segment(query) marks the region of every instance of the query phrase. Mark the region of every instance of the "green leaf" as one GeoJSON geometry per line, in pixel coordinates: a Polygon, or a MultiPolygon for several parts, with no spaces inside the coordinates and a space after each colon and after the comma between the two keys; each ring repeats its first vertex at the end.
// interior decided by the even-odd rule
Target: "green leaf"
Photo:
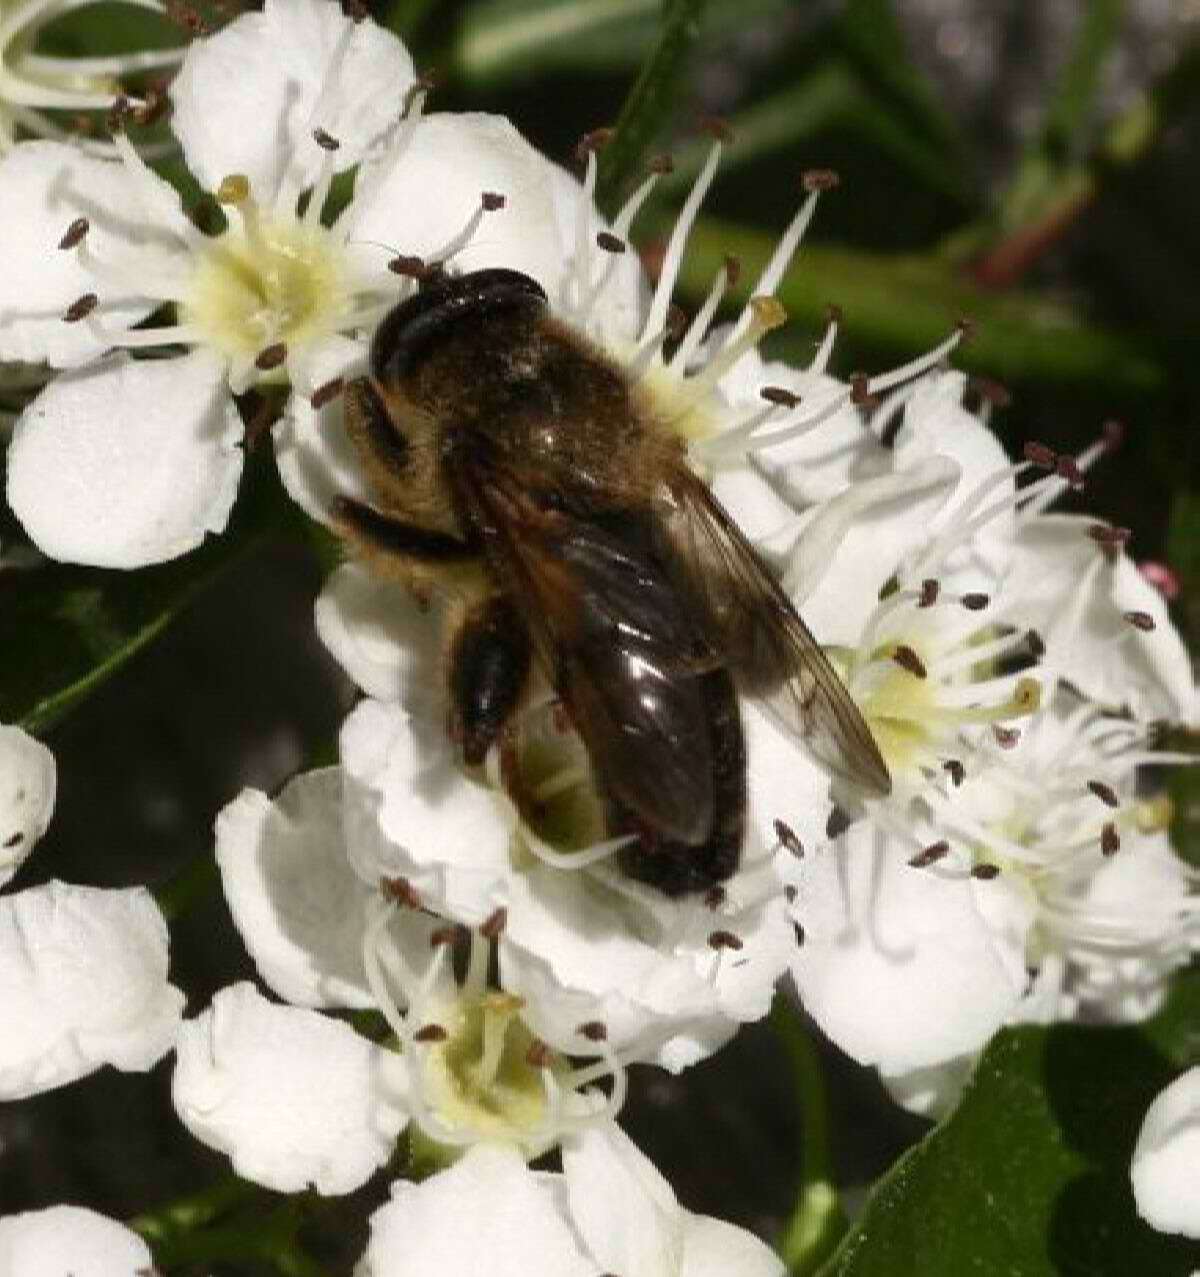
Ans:
{"type": "Polygon", "coordinates": [[[1200,1015],[1200,975],[1194,973],[1180,981],[1162,1014],[1143,1026],[1115,1029],[1073,1026],[1005,1030],[988,1047],[955,1113],[903,1158],[882,1182],[823,1274],[827,1277],[961,1277],[970,1274],[1010,1274],[1021,1277],[1181,1277],[1197,1265],[1197,1243],[1154,1232],[1135,1215],[1128,1166],[1144,1112],[1159,1090],[1197,1058],[1200,1015]]]}
{"type": "Polygon", "coordinates": [[[251,459],[230,527],[192,553],[170,563],[137,571],[104,570],[51,563],[27,571],[16,570],[0,575],[0,651],[4,652],[0,691],[0,720],[40,733],[49,729],[156,637],[203,587],[296,517],[281,490],[271,460],[251,459]]]}
{"type": "Polygon", "coordinates": [[[612,140],[601,154],[596,202],[603,208],[613,206],[623,186],[635,172],[675,109],[678,98],[677,89],[691,51],[699,34],[705,0],[665,0],[659,36],[621,110],[612,140]]]}

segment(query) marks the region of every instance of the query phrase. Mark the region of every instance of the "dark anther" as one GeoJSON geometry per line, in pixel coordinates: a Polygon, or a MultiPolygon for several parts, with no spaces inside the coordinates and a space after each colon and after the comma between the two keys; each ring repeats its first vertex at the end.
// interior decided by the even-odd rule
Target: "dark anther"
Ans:
{"type": "Polygon", "coordinates": [[[869,406],[873,401],[869,389],[869,379],[866,373],[858,372],[851,374],[849,379],[851,404],[862,407],[869,406]]]}
{"type": "Polygon", "coordinates": [[[810,193],[818,191],[830,191],[838,188],[840,184],[840,176],[835,170],[818,168],[804,171],[801,177],[801,183],[804,190],[810,193]]]}
{"type": "Polygon", "coordinates": [[[1020,733],[1018,729],[1004,727],[997,724],[992,727],[993,735],[998,745],[1003,749],[1010,749],[1016,746],[1020,739],[1020,733]]]}
{"type": "Polygon", "coordinates": [[[802,947],[806,939],[806,934],[802,925],[798,921],[793,921],[793,927],[795,939],[797,947],[802,947]]]}
{"type": "Polygon", "coordinates": [[[429,943],[431,948],[437,948],[442,946],[454,944],[463,928],[458,924],[449,924],[435,929],[430,934],[429,943]]]}
{"type": "Polygon", "coordinates": [[[401,877],[383,879],[380,884],[380,888],[385,897],[400,905],[417,911],[423,907],[420,897],[410,882],[401,877]]]}
{"type": "Polygon", "coordinates": [[[1088,536],[1102,546],[1123,547],[1130,539],[1132,534],[1130,529],[1125,527],[1116,527],[1104,524],[1096,524],[1089,527],[1088,536]]]}
{"type": "Polygon", "coordinates": [[[949,759],[942,763],[943,768],[948,774],[953,785],[957,787],[961,785],[965,779],[965,769],[964,765],[960,760],[954,759],[949,759]]]}
{"type": "Polygon", "coordinates": [[[797,899],[799,894],[798,889],[795,885],[789,884],[784,889],[785,900],[790,904],[794,904],[797,899]]]}
{"type": "Polygon", "coordinates": [[[726,275],[727,284],[731,287],[737,284],[741,275],[741,262],[739,258],[730,254],[726,254],[723,258],[723,265],[726,275]]]}
{"type": "Polygon", "coordinates": [[[507,908],[499,907],[483,922],[479,929],[482,936],[489,940],[494,941],[503,933],[507,924],[507,908]]]}
{"type": "Polygon", "coordinates": [[[917,606],[922,609],[932,607],[936,602],[940,592],[940,584],[936,579],[928,578],[922,581],[919,594],[917,606]]]}
{"type": "Polygon", "coordinates": [[[971,592],[963,595],[960,601],[963,607],[971,611],[979,611],[985,609],[989,604],[990,598],[987,594],[976,592],[971,592]]]}
{"type": "Polygon", "coordinates": [[[969,343],[973,340],[977,327],[975,320],[969,316],[962,316],[956,322],[956,326],[960,334],[960,344],[965,345],[969,343]]]}
{"type": "Polygon", "coordinates": [[[428,275],[430,268],[421,257],[413,255],[398,255],[390,260],[387,265],[389,272],[419,281],[428,275]]]}
{"type": "Polygon", "coordinates": [[[621,238],[607,231],[601,231],[596,236],[596,245],[604,251],[615,254],[622,254],[626,251],[627,245],[621,238]]]}
{"type": "Polygon", "coordinates": [[[540,1069],[547,1066],[553,1058],[553,1052],[547,1044],[538,1040],[534,1040],[527,1049],[525,1057],[526,1063],[532,1067],[540,1069]]]}
{"type": "Polygon", "coordinates": [[[334,152],[340,149],[341,144],[339,140],[324,129],[325,128],[318,127],[313,130],[312,135],[313,139],[320,148],[329,152],[334,152]]]}
{"type": "Polygon", "coordinates": [[[950,851],[949,843],[943,840],[934,843],[917,853],[908,860],[909,866],[918,869],[926,868],[943,859],[950,851]]]}
{"type": "Polygon", "coordinates": [[[1087,788],[1106,805],[1112,808],[1120,807],[1120,800],[1112,787],[1101,781],[1093,780],[1087,782],[1087,788]]]}
{"type": "Polygon", "coordinates": [[[1115,824],[1108,822],[1102,827],[1100,841],[1100,848],[1103,855],[1109,857],[1115,854],[1120,849],[1121,841],[1115,824]]]}
{"type": "Polygon", "coordinates": [[[918,678],[923,679],[927,678],[927,670],[917,653],[910,646],[901,644],[896,646],[891,654],[894,662],[907,672],[918,678]]]}
{"type": "Polygon", "coordinates": [[[825,833],[827,839],[834,840],[849,828],[852,822],[849,816],[839,806],[835,806],[831,811],[827,819],[825,833]]]}
{"type": "Polygon", "coordinates": [[[167,113],[168,99],[165,83],[147,86],[141,93],[140,101],[131,104],[130,116],[138,126],[148,126],[154,124],[167,113]]]}
{"type": "Polygon", "coordinates": [[[1032,441],[1026,443],[1023,450],[1024,458],[1035,466],[1049,471],[1054,470],[1059,456],[1047,445],[1032,441]]]}
{"type": "Polygon", "coordinates": [[[1123,443],[1126,429],[1124,423],[1115,419],[1110,419],[1103,422],[1102,433],[1106,451],[1111,452],[1117,450],[1123,443]]]}
{"type": "Polygon", "coordinates": [[[782,847],[798,859],[803,858],[804,854],[803,845],[793,829],[781,819],[776,818],[773,822],[773,826],[776,838],[782,847]]]}
{"type": "Polygon", "coordinates": [[[481,196],[481,205],[484,211],[491,212],[498,211],[504,208],[507,201],[507,197],[501,193],[493,192],[483,192],[481,196]]]}
{"type": "Polygon", "coordinates": [[[1148,613],[1141,611],[1128,611],[1123,614],[1125,620],[1140,632],[1153,632],[1156,628],[1155,620],[1148,613]]]}
{"type": "Polygon", "coordinates": [[[606,1041],[608,1034],[606,1026],[602,1021],[590,1021],[578,1026],[576,1031],[587,1040],[594,1042],[606,1041]]]}
{"type": "Polygon", "coordinates": [[[68,307],[63,316],[63,322],[70,323],[77,323],[92,313],[98,305],[98,296],[94,293],[87,293],[77,299],[68,307]]]}
{"type": "Polygon", "coordinates": [[[988,881],[993,880],[998,877],[1001,871],[999,866],[993,863],[988,862],[985,862],[974,865],[971,871],[971,876],[976,879],[983,881],[988,881]]]}
{"type": "Polygon", "coordinates": [[[1045,643],[1038,632],[1034,630],[1028,630],[1025,636],[1025,642],[1031,655],[1035,660],[1039,660],[1045,655],[1046,651],[1045,643]]]}
{"type": "Polygon", "coordinates": [[[704,894],[703,901],[706,907],[712,911],[718,909],[725,901],[727,897],[726,889],[719,885],[715,885],[704,894]]]}
{"type": "Polygon", "coordinates": [[[369,18],[369,8],[364,0],[342,0],[342,10],[345,16],[357,24],[369,18]]]}
{"type": "Polygon", "coordinates": [[[716,141],[727,144],[734,140],[733,130],[726,119],[715,116],[709,116],[699,120],[697,126],[699,132],[707,135],[716,141]]]}
{"type": "Polygon", "coordinates": [[[200,37],[209,34],[209,29],[198,10],[192,5],[184,3],[180,0],[166,0],[165,9],[167,17],[181,27],[190,35],[194,37],[200,37]]]}
{"type": "Polygon", "coordinates": [[[675,165],[674,158],[668,153],[664,152],[651,157],[646,166],[648,172],[662,176],[669,175],[674,171],[675,165]]]}
{"type": "Polygon", "coordinates": [[[760,397],[771,404],[789,409],[793,409],[800,404],[800,397],[794,393],[782,387],[770,386],[764,386],[759,390],[760,397]]]}
{"type": "Polygon", "coordinates": [[[420,1043],[430,1043],[446,1041],[449,1036],[448,1031],[441,1024],[431,1023],[423,1026],[414,1033],[414,1040],[420,1043]]]}
{"type": "Polygon", "coordinates": [[[616,131],[610,127],[602,127],[586,133],[579,139],[575,149],[575,157],[578,162],[585,163],[589,153],[597,152],[610,143],[616,131]]]}
{"type": "Polygon", "coordinates": [[[90,224],[87,218],[82,216],[75,219],[69,226],[57,245],[60,250],[69,250],[75,248],[86,236],[90,228],[90,224]]]}
{"type": "Polygon", "coordinates": [[[1085,476],[1074,459],[1067,456],[1059,456],[1055,468],[1057,475],[1067,481],[1071,489],[1080,490],[1085,486],[1085,476]]]}
{"type": "Polygon", "coordinates": [[[262,371],[268,371],[278,367],[286,361],[287,355],[287,347],[285,343],[276,343],[263,349],[255,359],[255,367],[262,371]]]}
{"type": "Polygon", "coordinates": [[[1011,394],[1002,383],[986,377],[973,377],[970,382],[970,386],[978,395],[981,400],[998,409],[1004,409],[1010,406],[1012,399],[1011,394]]]}
{"type": "Polygon", "coordinates": [[[671,336],[678,339],[682,337],[686,331],[689,323],[688,315],[680,306],[673,304],[668,307],[665,322],[665,326],[671,336]]]}
{"type": "Polygon", "coordinates": [[[744,947],[743,942],[737,935],[727,930],[716,930],[708,935],[708,943],[711,948],[718,951],[726,948],[738,951],[744,947]]]}
{"type": "Polygon", "coordinates": [[[5,839],[2,845],[7,849],[12,849],[19,845],[24,839],[25,834],[21,831],[16,831],[5,839]]]}
{"type": "Polygon", "coordinates": [[[316,388],[310,396],[310,403],[314,410],[320,410],[338,398],[343,392],[345,384],[344,378],[338,377],[326,382],[316,388]]]}
{"type": "Polygon", "coordinates": [[[831,324],[840,325],[842,324],[844,316],[843,308],[839,305],[834,303],[828,303],[825,308],[825,321],[827,325],[831,324]]]}

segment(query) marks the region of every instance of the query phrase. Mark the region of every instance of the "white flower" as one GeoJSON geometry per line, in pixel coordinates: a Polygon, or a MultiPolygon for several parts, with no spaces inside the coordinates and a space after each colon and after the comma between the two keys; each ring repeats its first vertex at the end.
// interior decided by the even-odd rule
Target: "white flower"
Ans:
{"type": "Polygon", "coordinates": [[[830,845],[808,850],[802,860],[781,857],[784,872],[794,890],[792,913],[800,929],[791,968],[803,1005],[828,1036],[853,1058],[888,1074],[928,1068],[979,1049],[1010,1016],[1026,985],[1023,948],[990,928],[967,876],[941,876],[908,864],[910,854],[867,820],[858,822],[830,845]]]}
{"type": "Polygon", "coordinates": [[[15,1100],[72,1082],[109,1063],[125,1071],[147,1071],[172,1046],[184,1003],[183,994],[167,981],[167,929],[161,914],[146,889],[108,890],[53,882],[0,899],[0,998],[5,1008],[5,1031],[0,1046],[0,1097],[15,1100]]]}
{"type": "Polygon", "coordinates": [[[540,216],[553,216],[547,160],[532,174],[526,146],[506,122],[486,116],[420,118],[425,90],[414,85],[411,61],[398,40],[368,22],[353,23],[329,0],[268,1],[263,13],[244,15],[190,50],[173,88],[174,126],[189,164],[224,206],[229,226],[218,235],[202,234],[183,213],[175,190],[148,169],[124,136],[115,137],[118,161],[105,161],[52,142],[24,144],[0,164],[9,223],[0,263],[0,357],[76,368],[35,400],[16,424],[9,459],[9,501],[34,541],[54,558],[129,568],[175,557],[225,525],[241,469],[240,429],[229,391],[289,383],[294,393],[277,431],[281,470],[292,494],[316,517],[326,516],[333,491],[356,491],[356,481],[339,426],[326,441],[313,435],[318,407],[335,399],[339,379],[365,359],[366,343],[358,338],[415,284],[388,270],[389,259],[417,253],[439,263],[471,251],[482,216],[490,216],[489,252],[511,257],[540,216]],[[330,227],[321,222],[333,175],[368,156],[351,201],[330,227]],[[164,304],[174,308],[176,323],[135,328],[164,304]],[[114,347],[159,352],[168,358],[95,357],[114,347]]]}
{"type": "MultiPolygon", "coordinates": [[[[519,749],[523,781],[542,804],[543,817],[534,824],[521,817],[491,764],[480,775],[466,771],[446,733],[444,714],[435,698],[414,711],[366,700],[348,718],[342,733],[348,853],[364,882],[403,878],[429,909],[476,926],[501,906],[508,914],[499,954],[508,987],[530,998],[538,1033],[559,1049],[570,1050],[580,1019],[600,1018],[623,1057],[683,1067],[719,1048],[740,1023],[764,1016],[790,944],[781,891],[759,837],[751,829],[739,872],[709,895],[674,898],[631,879],[614,864],[626,840],[606,837],[583,746],[549,706],[524,714],[519,749]],[[595,961],[600,944],[607,957],[595,961]]],[[[777,734],[774,747],[792,757],[792,771],[763,769],[779,786],[773,798],[759,797],[759,807],[773,817],[783,816],[807,781],[790,744],[777,734]]]]}
{"type": "Polygon", "coordinates": [[[94,1211],[76,1206],[62,1205],[0,1218],[0,1272],[7,1277],[61,1277],[68,1273],[75,1277],[142,1277],[153,1270],[152,1256],[146,1243],[131,1229],[94,1211]]]}
{"type": "Polygon", "coordinates": [[[512,1152],[501,1147],[476,1146],[453,1167],[418,1185],[396,1182],[391,1201],[372,1216],[370,1243],[356,1271],[357,1277],[412,1277],[431,1272],[471,1272],[480,1277],[514,1277],[534,1271],[561,1277],[597,1277],[606,1272],[627,1277],[783,1277],[784,1265],[765,1245],[743,1230],[710,1217],[692,1214],[679,1205],[668,1183],[617,1127],[610,1127],[581,1134],[563,1149],[563,1174],[531,1173],[512,1152]]]}
{"type": "Polygon", "coordinates": [[[56,768],[53,755],[45,746],[18,727],[0,726],[0,887],[9,882],[47,828],[53,811],[56,787],[56,768]]]}
{"type": "Polygon", "coordinates": [[[393,1154],[396,1139],[408,1118],[397,1084],[397,1057],[342,1023],[309,1010],[270,1003],[246,982],[219,990],[208,1010],[181,1025],[172,1090],[176,1110],[189,1131],[208,1146],[230,1155],[235,1173],[277,1191],[296,1193],[311,1187],[326,1195],[352,1192],[393,1154]]]}
{"type": "Polygon", "coordinates": [[[1132,1159],[1131,1178],[1138,1214],[1156,1230],[1200,1239],[1200,1067],[1193,1067],[1176,1079],[1155,1098],[1144,1118],[1132,1159]]]}
{"type": "MultiPolygon", "coordinates": [[[[82,5],[71,0],[4,0],[0,5],[0,156],[14,146],[19,132],[45,138],[70,139],[76,145],[92,151],[103,151],[103,145],[76,138],[46,115],[46,111],[84,112],[110,109],[122,91],[119,77],[179,62],[183,49],[144,50],[100,57],[58,57],[34,51],[42,27],[82,5]]],[[[124,0],[131,5],[158,13],[165,13],[166,6],[155,0],[124,0]]]]}
{"type": "MultiPolygon", "coordinates": [[[[482,1140],[506,1139],[536,1156],[580,1124],[608,1119],[624,1102],[624,1070],[609,1047],[593,1006],[583,1007],[561,1055],[539,1040],[528,1024],[537,1004],[510,991],[487,983],[491,946],[504,927],[502,912],[472,933],[409,907],[415,900],[407,884],[358,878],[343,847],[341,773],[331,769],[294,778],[275,803],[247,790],[217,819],[218,861],[233,916],[264,979],[281,995],[306,1007],[378,1009],[392,1029],[399,1054],[372,1047],[371,1077],[362,1068],[342,1070],[339,1106],[362,1115],[384,1102],[371,1078],[387,1079],[387,1103],[412,1116],[427,1139],[450,1149],[482,1140]],[[583,1088],[609,1074],[615,1079],[610,1101],[583,1088]],[[469,949],[466,976],[458,983],[452,963],[456,945],[469,949]],[[599,1067],[572,1065],[565,1054],[601,1059],[599,1067]]],[[[272,1087],[270,1055],[279,1047],[282,1008],[247,1001],[249,995],[226,992],[227,1010],[212,1021],[189,1026],[192,1067],[175,1094],[189,1127],[209,1143],[230,1153],[243,1174],[279,1188],[282,1174],[303,1175],[320,1184],[347,1183],[330,1159],[346,1117],[303,1102],[305,1121],[288,1119],[287,1109],[255,1098],[261,1088],[272,1087]],[[222,1027],[218,1046],[200,1050],[222,1027]],[[220,1077],[208,1076],[216,1056],[220,1077]]],[[[350,1028],[296,1011],[289,1021],[289,1033],[340,1035],[350,1052],[350,1028]]],[[[321,1084],[312,1071],[323,1054],[315,1049],[282,1064],[297,1091],[321,1084]]],[[[373,1143],[377,1166],[387,1154],[373,1143]]],[[[355,1164],[364,1179],[371,1167],[355,1164]]]]}

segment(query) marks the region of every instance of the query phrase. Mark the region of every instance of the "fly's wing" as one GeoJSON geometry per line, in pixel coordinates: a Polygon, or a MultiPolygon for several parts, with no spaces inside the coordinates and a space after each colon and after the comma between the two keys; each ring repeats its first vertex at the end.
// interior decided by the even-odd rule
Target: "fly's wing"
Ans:
{"type": "Polygon", "coordinates": [[[534,649],[585,744],[602,791],[667,838],[694,845],[703,842],[713,825],[713,752],[708,709],[698,677],[716,658],[669,561],[664,564],[635,511],[625,519],[592,519],[547,508],[517,476],[501,469],[458,465],[456,482],[499,583],[510,593],[530,631],[534,649]]]}
{"type": "Polygon", "coordinates": [[[850,694],[789,599],[737,524],[698,477],[682,469],[669,485],[677,508],[668,531],[694,576],[694,586],[717,633],[722,636],[725,654],[747,693],[761,697],[786,729],[801,739],[827,769],[877,797],[891,791],[891,778],[875,741],[850,694]]]}

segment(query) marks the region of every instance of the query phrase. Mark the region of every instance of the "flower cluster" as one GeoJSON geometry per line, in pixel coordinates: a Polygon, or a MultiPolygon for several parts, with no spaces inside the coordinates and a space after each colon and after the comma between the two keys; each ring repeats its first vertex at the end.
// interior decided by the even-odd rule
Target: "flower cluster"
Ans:
{"type": "MultiPolygon", "coordinates": [[[[1050,507],[1118,442],[1113,430],[1076,458],[1036,445],[1011,461],[948,362],[965,329],[901,368],[842,382],[829,371],[841,317],[833,313],[806,368],[766,361],[757,345],[787,318],[774,295],[833,175],[806,173],[797,213],[733,322],[712,326],[738,269],[727,261],[691,323],[680,323],[672,300],[691,229],[726,145],[719,130],[650,283],[629,247],[636,216],[662,174],[656,166],[609,223],[593,206],[600,136],[584,139],[581,181],[538,154],[500,117],[425,112],[428,91],[399,40],[327,0],[273,0],[188,48],[170,92],[173,136],[223,224],[203,231],[118,123],[109,155],[52,137],[13,144],[0,163],[10,233],[0,245],[0,359],[56,369],[16,420],[8,456],[8,501],[38,549],[55,559],[128,569],[177,557],[226,526],[245,455],[236,398],[252,388],[278,397],[275,451],[284,487],[309,517],[342,531],[347,505],[381,498],[356,448],[346,386],[368,368],[372,330],[425,280],[494,266],[522,272],[544,290],[552,321],[619,374],[689,472],[708,485],[823,647],[847,714],[860,718],[891,786],[842,755],[823,721],[801,740],[769,701],[739,700],[747,763],[743,842],[736,870],[703,892],[667,894],[621,867],[636,834],[612,829],[612,807],[551,668],[541,668],[515,719],[481,759],[465,757],[447,672],[481,569],[389,579],[352,560],[330,574],[316,606],[317,633],[363,695],[341,727],[338,765],[295,776],[276,797],[245,790],[216,819],[216,856],[228,905],[264,986],[234,984],[180,1025],[180,997],[165,981],[165,931],[146,893],[90,893],[58,884],[4,898],[17,965],[67,942],[106,946],[117,1025],[90,1021],[102,995],[57,958],[61,1012],[26,1017],[43,1039],[6,1050],[0,1077],[9,1098],[66,1082],[105,1062],[144,1069],[174,1044],[173,1102],[183,1123],[246,1178],[282,1192],[349,1193],[393,1160],[399,1134],[439,1172],[420,1186],[401,1181],[374,1218],[363,1273],[457,1269],[480,1260],[459,1222],[467,1213],[505,1264],[580,1273],[782,1272],[760,1243],[717,1221],[689,1214],[617,1127],[631,1066],[688,1069],[766,1013],[784,975],[821,1030],[915,1109],[944,1112],[991,1034],[1014,1020],[1138,1020],[1159,1006],[1168,979],[1200,946],[1196,878],[1171,849],[1164,801],[1141,786],[1146,767],[1188,761],[1160,747],[1155,724],[1197,722],[1191,665],[1154,584],[1128,559],[1123,530],[1050,507]],[[535,1174],[525,1164],[557,1148],[563,1171],[535,1174]],[[333,178],[350,171],[354,196],[339,204],[333,178]]],[[[54,766],[40,746],[5,728],[0,842],[15,867],[50,819],[54,766]]]]}

